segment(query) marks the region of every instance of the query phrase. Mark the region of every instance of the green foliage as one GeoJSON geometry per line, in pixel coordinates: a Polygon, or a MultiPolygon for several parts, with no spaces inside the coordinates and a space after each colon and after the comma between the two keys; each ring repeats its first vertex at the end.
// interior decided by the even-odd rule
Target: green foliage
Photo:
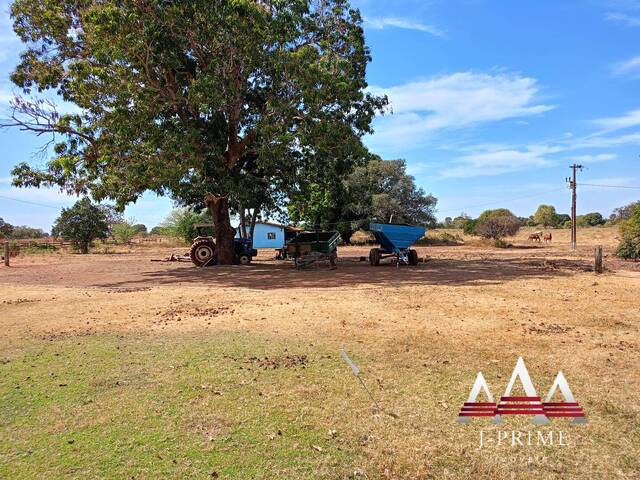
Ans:
{"type": "Polygon", "coordinates": [[[403,222],[435,227],[435,219],[434,212],[437,199],[416,186],[414,177],[406,173],[406,160],[382,160],[374,158],[364,166],[356,168],[346,180],[347,188],[350,194],[350,202],[349,209],[361,218],[366,218],[379,222],[388,222],[393,215],[393,221],[399,223],[403,222]]]}
{"type": "Polygon", "coordinates": [[[289,209],[289,216],[295,222],[301,222],[327,229],[338,229],[346,243],[353,232],[359,228],[368,228],[369,220],[387,223],[393,215],[393,222],[435,226],[434,212],[437,199],[416,186],[414,178],[406,173],[406,162],[402,160],[385,161],[378,158],[370,158],[366,163],[354,169],[343,182],[337,181],[335,177],[327,184],[311,183],[303,192],[293,197],[289,209]]]}
{"type": "Polygon", "coordinates": [[[69,208],[64,208],[54,224],[52,230],[52,236],[58,236],[72,242],[75,247],[79,249],[81,253],[86,254],[91,243],[96,239],[103,239],[107,237],[109,232],[109,210],[99,205],[92,204],[88,197],[84,197],[69,208]]]}
{"type": "Polygon", "coordinates": [[[10,237],[12,234],[14,228],[11,224],[7,223],[0,216],[0,238],[10,237]]]}
{"type": "Polygon", "coordinates": [[[124,221],[114,224],[111,228],[111,234],[115,239],[117,243],[124,244],[129,244],[138,232],[139,231],[133,223],[129,221],[124,221]]]}
{"type": "Polygon", "coordinates": [[[571,217],[567,214],[557,214],[556,217],[556,221],[555,226],[559,228],[565,228],[565,225],[568,221],[570,226],[571,222],[571,217]]]}
{"type": "Polygon", "coordinates": [[[21,252],[25,254],[39,254],[54,253],[58,251],[58,247],[54,245],[46,244],[39,244],[35,243],[21,249],[21,252]]]}
{"type": "Polygon", "coordinates": [[[496,240],[500,240],[505,237],[513,236],[517,233],[521,225],[517,217],[507,209],[497,209],[493,210],[487,210],[483,212],[475,222],[473,233],[482,237],[496,240]]]}
{"type": "Polygon", "coordinates": [[[534,220],[537,225],[542,225],[545,227],[551,227],[557,225],[557,215],[555,207],[548,205],[543,205],[539,206],[534,215],[534,220]]]}
{"type": "Polygon", "coordinates": [[[113,199],[119,208],[139,198],[146,190],[169,196],[186,206],[199,209],[207,192],[220,194],[235,212],[243,206],[273,209],[302,192],[310,182],[320,185],[323,192],[367,155],[360,138],[371,131],[370,122],[388,101],[366,92],[366,68],[371,58],[364,41],[361,15],[344,0],[273,0],[268,3],[250,0],[173,2],[161,1],[125,2],[107,0],[98,2],[15,0],[11,7],[15,32],[27,47],[10,79],[26,94],[51,89],[80,108],[78,113],[60,115],[48,102],[16,99],[10,126],[56,135],[55,156],[42,171],[23,162],[12,171],[16,186],[56,186],[73,193],[90,192],[95,199],[113,199]]]}
{"type": "Polygon", "coordinates": [[[640,201],[636,201],[621,207],[615,208],[609,218],[610,222],[614,224],[627,219],[631,216],[631,212],[633,211],[636,206],[640,205],[640,201]]]}
{"type": "Polygon", "coordinates": [[[49,236],[42,229],[25,226],[15,226],[11,235],[11,238],[16,239],[32,239],[43,238],[49,236]]]}
{"type": "Polygon", "coordinates": [[[182,240],[190,244],[198,234],[194,224],[211,223],[211,218],[206,211],[199,213],[187,208],[179,208],[173,210],[167,217],[160,226],[153,229],[158,233],[174,237],[182,240]]]}
{"type": "Polygon", "coordinates": [[[583,215],[579,215],[576,220],[577,226],[584,227],[590,227],[594,226],[603,225],[605,222],[603,215],[597,212],[592,212],[594,213],[590,213],[583,215]]]}
{"type": "Polygon", "coordinates": [[[640,257],[640,202],[638,202],[626,212],[626,219],[620,220],[619,225],[619,230],[621,238],[620,243],[617,250],[616,255],[622,258],[638,260],[640,257]]]}
{"type": "Polygon", "coordinates": [[[453,228],[464,229],[464,227],[468,220],[470,220],[470,216],[464,213],[460,213],[462,214],[454,218],[452,222],[452,226],[453,228]]]}
{"type": "Polygon", "coordinates": [[[134,230],[135,228],[136,234],[145,234],[147,233],[147,229],[146,225],[142,224],[134,224],[133,226],[134,230]]]}
{"type": "Polygon", "coordinates": [[[468,218],[463,220],[462,227],[464,234],[469,235],[475,235],[476,233],[475,231],[477,223],[477,219],[474,219],[468,218]]]}

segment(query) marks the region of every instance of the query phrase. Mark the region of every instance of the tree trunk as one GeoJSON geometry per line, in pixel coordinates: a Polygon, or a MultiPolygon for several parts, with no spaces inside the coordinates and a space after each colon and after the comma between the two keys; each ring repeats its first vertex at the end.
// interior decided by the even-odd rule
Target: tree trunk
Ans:
{"type": "Polygon", "coordinates": [[[253,242],[253,239],[255,227],[256,222],[260,209],[261,208],[255,207],[254,207],[251,219],[250,230],[250,236],[253,242]]]}
{"type": "Polygon", "coordinates": [[[212,194],[208,194],[204,200],[211,214],[214,225],[216,246],[217,260],[219,265],[230,265],[234,263],[235,256],[234,245],[235,229],[231,228],[228,201],[227,197],[212,194]]]}
{"type": "Polygon", "coordinates": [[[81,242],[80,245],[80,253],[83,254],[88,254],[89,243],[87,242],[81,242]]]}
{"type": "Polygon", "coordinates": [[[247,238],[246,219],[246,212],[244,206],[240,205],[239,209],[240,223],[240,230],[241,238],[245,239],[247,238]]]}
{"type": "Polygon", "coordinates": [[[353,230],[347,229],[340,232],[339,232],[343,241],[345,245],[350,245],[351,243],[351,238],[355,232],[353,230]]]}

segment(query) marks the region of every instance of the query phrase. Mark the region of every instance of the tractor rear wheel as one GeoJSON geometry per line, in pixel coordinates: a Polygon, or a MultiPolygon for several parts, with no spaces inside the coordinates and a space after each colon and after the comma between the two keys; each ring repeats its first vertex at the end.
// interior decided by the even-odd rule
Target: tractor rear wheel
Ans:
{"type": "Polygon", "coordinates": [[[378,266],[380,262],[380,251],[378,248],[374,248],[370,250],[369,259],[369,261],[372,266],[378,266]]]}
{"type": "Polygon", "coordinates": [[[216,247],[215,243],[209,239],[201,239],[195,241],[190,248],[190,257],[195,266],[200,267],[204,265],[215,265],[217,260],[216,247]]]}
{"type": "Polygon", "coordinates": [[[416,250],[411,249],[408,253],[408,257],[409,265],[414,266],[418,265],[418,255],[416,250]]]}

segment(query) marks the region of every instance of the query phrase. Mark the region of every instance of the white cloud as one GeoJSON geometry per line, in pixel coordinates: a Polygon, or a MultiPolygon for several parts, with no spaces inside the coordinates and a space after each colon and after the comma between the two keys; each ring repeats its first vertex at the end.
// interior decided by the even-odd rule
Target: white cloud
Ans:
{"type": "Polygon", "coordinates": [[[617,63],[613,66],[612,71],[614,75],[625,75],[640,76],[640,56],[637,56],[622,62],[617,63]]]}
{"type": "Polygon", "coordinates": [[[628,15],[629,14],[618,12],[611,12],[607,14],[606,18],[611,21],[622,23],[629,27],[640,27],[640,17],[628,15]]]}
{"type": "Polygon", "coordinates": [[[606,131],[610,131],[628,128],[640,125],[640,109],[636,109],[628,112],[621,116],[604,118],[594,120],[593,123],[606,131]]]}
{"type": "Polygon", "coordinates": [[[429,33],[435,36],[441,37],[444,36],[444,32],[437,27],[412,20],[404,19],[393,17],[380,17],[378,18],[365,18],[364,22],[367,27],[378,30],[383,30],[388,27],[419,31],[429,33]]]}
{"type": "Polygon", "coordinates": [[[575,156],[571,158],[572,161],[580,163],[594,163],[610,161],[618,158],[618,154],[594,154],[590,155],[583,155],[575,156]]]}
{"type": "Polygon", "coordinates": [[[540,114],[555,108],[538,102],[539,87],[535,79],[515,74],[504,73],[490,74],[467,72],[461,72],[435,77],[388,88],[374,86],[370,87],[371,93],[388,95],[393,114],[379,119],[376,123],[376,133],[370,143],[380,148],[402,148],[408,140],[415,146],[426,139],[433,132],[444,129],[458,129],[473,126],[477,124],[540,114]]]}
{"type": "Polygon", "coordinates": [[[443,170],[440,174],[446,178],[464,178],[482,176],[492,176],[537,167],[542,167],[552,165],[552,161],[548,159],[547,155],[561,151],[560,147],[552,147],[537,145],[532,145],[527,147],[481,151],[462,156],[454,160],[454,166],[443,170]]]}
{"type": "Polygon", "coordinates": [[[640,132],[635,132],[625,135],[611,136],[597,135],[575,140],[577,141],[570,146],[574,150],[600,148],[609,148],[630,145],[636,146],[640,145],[640,132]]]}

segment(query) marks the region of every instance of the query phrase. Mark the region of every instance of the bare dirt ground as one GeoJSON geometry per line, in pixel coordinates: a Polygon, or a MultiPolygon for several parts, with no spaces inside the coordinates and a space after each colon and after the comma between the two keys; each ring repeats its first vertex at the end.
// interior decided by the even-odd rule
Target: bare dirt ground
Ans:
{"type": "MultiPolygon", "coordinates": [[[[568,248],[568,231],[555,231],[552,245],[530,245],[523,230],[510,249],[495,249],[471,240],[461,246],[417,248],[422,261],[417,267],[399,267],[389,263],[376,268],[361,260],[370,247],[342,247],[337,270],[313,269],[296,272],[291,263],[272,260],[272,251],[262,251],[252,265],[195,269],[191,264],[150,262],[183,248],[133,248],[129,253],[80,255],[64,254],[16,257],[9,269],[0,269],[0,344],[7,363],[21,358],[25,349],[70,339],[80,342],[109,333],[127,338],[170,339],[180,344],[183,335],[196,335],[202,342],[235,334],[258,341],[268,358],[256,357],[255,364],[272,366],[274,354],[288,367],[300,369],[298,358],[312,366],[269,394],[289,398],[279,407],[314,430],[338,430],[351,459],[333,463],[329,446],[310,445],[313,455],[324,457],[311,473],[298,470],[288,453],[283,457],[281,475],[269,477],[269,461],[247,476],[233,476],[235,466],[225,465],[231,478],[484,478],[639,478],[640,410],[638,406],[640,346],[640,270],[638,264],[614,260],[615,229],[591,229],[580,232],[580,249],[573,251],[568,248]],[[587,426],[572,430],[572,447],[564,450],[478,449],[478,432],[489,425],[459,426],[455,421],[477,372],[482,370],[498,397],[519,355],[524,357],[544,396],[558,370],[562,369],[591,421],[587,426]],[[344,346],[360,364],[377,398],[394,416],[371,415],[370,403],[336,353],[344,346]],[[593,246],[605,245],[607,273],[595,276],[592,270],[593,246]],[[327,369],[313,372],[324,361],[327,369]]],[[[227,423],[242,422],[228,412],[227,423]]],[[[249,451],[256,446],[250,442],[242,447],[249,451]]],[[[8,446],[9,455],[19,455],[8,446]]]]}

